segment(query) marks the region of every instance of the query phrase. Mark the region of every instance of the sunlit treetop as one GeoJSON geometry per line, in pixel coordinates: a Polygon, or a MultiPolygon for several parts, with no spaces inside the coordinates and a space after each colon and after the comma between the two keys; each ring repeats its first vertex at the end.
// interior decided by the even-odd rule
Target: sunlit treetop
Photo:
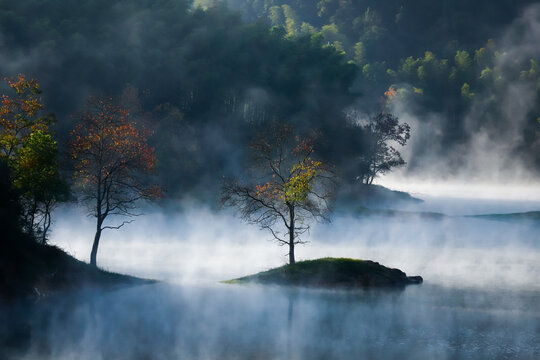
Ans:
{"type": "Polygon", "coordinates": [[[12,96],[4,94],[1,95],[0,116],[0,156],[11,158],[33,131],[34,132],[39,131],[46,132],[53,120],[53,116],[39,116],[44,107],[39,96],[40,92],[38,81],[35,79],[27,80],[24,75],[19,74],[16,78],[4,79],[15,92],[12,96]]]}
{"type": "Polygon", "coordinates": [[[257,154],[260,169],[264,172],[269,172],[266,177],[269,181],[255,186],[255,194],[261,201],[277,202],[287,206],[293,206],[307,201],[309,195],[314,193],[314,186],[319,176],[327,171],[323,163],[311,158],[314,152],[313,139],[308,137],[291,136],[293,128],[285,125],[274,134],[277,144],[272,144],[272,140],[262,138],[252,143],[252,148],[257,154]],[[292,138],[292,142],[286,140],[292,138]]]}
{"type": "Polygon", "coordinates": [[[62,184],[58,174],[57,159],[57,155],[58,147],[56,141],[53,140],[51,135],[38,131],[32,132],[18,152],[18,156],[14,166],[16,175],[14,181],[15,186],[21,189],[25,192],[30,192],[39,198],[55,193],[62,184]]]}
{"type": "Polygon", "coordinates": [[[386,91],[384,93],[385,98],[389,101],[393,99],[397,94],[397,93],[394,87],[391,87],[386,91]]]}

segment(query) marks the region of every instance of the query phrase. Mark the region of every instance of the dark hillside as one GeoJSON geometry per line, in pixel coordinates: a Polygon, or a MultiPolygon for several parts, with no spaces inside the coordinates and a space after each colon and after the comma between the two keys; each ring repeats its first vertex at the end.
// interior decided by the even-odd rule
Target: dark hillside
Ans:
{"type": "Polygon", "coordinates": [[[90,266],[72,257],[57,247],[48,245],[42,245],[21,230],[19,200],[17,191],[13,189],[4,162],[0,162],[0,225],[2,232],[0,243],[0,299],[18,298],[28,296],[45,296],[59,291],[79,289],[85,287],[113,287],[125,285],[134,285],[147,283],[151,281],[104,271],[90,266]]]}
{"type": "Polygon", "coordinates": [[[423,200],[416,198],[405,192],[392,190],[379,185],[353,184],[355,185],[343,186],[337,194],[336,205],[336,210],[341,211],[346,211],[356,209],[359,207],[376,208],[385,208],[394,206],[407,205],[418,203],[421,203],[423,200]]]}
{"type": "Polygon", "coordinates": [[[75,290],[87,287],[105,288],[145,284],[151,281],[105,271],[93,267],[72,257],[57,247],[39,244],[34,241],[22,237],[14,239],[17,243],[3,250],[0,256],[0,298],[8,299],[29,296],[47,296],[62,291],[75,290]]]}

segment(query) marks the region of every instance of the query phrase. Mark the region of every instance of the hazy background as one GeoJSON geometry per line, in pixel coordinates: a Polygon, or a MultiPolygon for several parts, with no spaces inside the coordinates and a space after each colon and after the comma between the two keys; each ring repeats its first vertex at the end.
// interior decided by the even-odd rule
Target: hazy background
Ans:
{"type": "MultiPolygon", "coordinates": [[[[533,220],[501,221],[464,217],[468,215],[533,211],[540,207],[540,201],[514,201],[428,198],[424,203],[400,207],[411,212],[393,216],[377,215],[367,216],[335,214],[330,224],[316,224],[306,238],[311,243],[298,247],[298,260],[329,256],[368,259],[381,262],[387,266],[400,268],[409,275],[423,275],[427,282],[457,286],[482,285],[515,286],[527,285],[539,289],[534,277],[538,274],[538,222],[533,220]],[[441,212],[452,216],[439,217],[423,216],[413,211],[441,212]]],[[[217,212],[208,208],[192,207],[183,211],[163,211],[155,207],[147,209],[147,213],[120,231],[106,231],[100,244],[99,263],[106,269],[179,283],[210,283],[264,270],[285,264],[287,249],[272,242],[269,234],[243,222],[230,211],[217,212]]],[[[86,217],[69,208],[58,219],[51,241],[80,259],[88,261],[94,225],[92,218],[86,217]],[[77,225],[73,226],[73,217],[77,218],[77,225]]]]}

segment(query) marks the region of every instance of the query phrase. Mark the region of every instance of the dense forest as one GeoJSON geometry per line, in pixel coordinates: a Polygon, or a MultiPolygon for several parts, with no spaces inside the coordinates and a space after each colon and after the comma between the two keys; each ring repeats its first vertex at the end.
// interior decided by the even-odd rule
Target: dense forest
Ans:
{"type": "Polygon", "coordinates": [[[217,191],[216,181],[242,172],[248,142],[266,123],[289,122],[301,133],[316,132],[321,134],[317,148],[321,157],[337,166],[346,182],[361,177],[361,160],[371,135],[362,121],[384,111],[417,119],[412,129],[413,151],[407,159],[409,172],[422,167],[426,156],[441,156],[450,171],[461,165],[459,153],[470,150],[470,139],[482,132],[492,144],[505,143],[508,154],[517,155],[535,172],[540,166],[538,154],[539,104],[538,49],[535,45],[539,9],[529,1],[411,1],[315,1],[245,0],[217,1],[159,0],[116,1],[88,0],[73,5],[68,1],[0,1],[0,74],[7,77],[22,73],[39,80],[46,110],[56,115],[55,131],[62,149],[90,95],[112,96],[153,133],[151,140],[156,149],[158,173],[168,196],[201,195],[217,191]]]}
{"type": "MultiPolygon", "coordinates": [[[[227,0],[230,7],[241,12],[248,21],[262,20],[273,26],[283,27],[290,38],[306,35],[323,38],[323,46],[335,48],[358,67],[359,71],[353,90],[363,95],[359,103],[364,111],[371,112],[383,92],[393,88],[399,95],[399,110],[406,110],[422,124],[428,124],[430,134],[425,137],[438,145],[426,146],[425,141],[414,149],[415,157],[410,159],[409,168],[414,171],[428,156],[439,155],[454,173],[463,165],[463,147],[470,151],[477,134],[491,138],[491,152],[502,142],[502,152],[506,151],[523,158],[526,165],[537,169],[540,164],[538,143],[540,115],[540,82],[538,67],[540,52],[537,45],[540,10],[533,0],[480,1],[448,0],[440,1],[418,0],[413,1],[333,0],[308,1],[300,0],[227,0]]],[[[196,2],[203,6],[214,2],[201,0],[196,2]]],[[[509,153],[500,155],[512,157],[509,153]]]]}
{"type": "Polygon", "coordinates": [[[243,159],[241,144],[246,144],[259,124],[270,121],[289,121],[304,129],[327,127],[332,132],[344,132],[345,122],[340,110],[353,101],[349,88],[354,80],[356,69],[336,50],[322,47],[322,41],[304,37],[286,40],[281,30],[271,30],[264,24],[245,24],[239,16],[218,6],[205,10],[191,10],[189,2],[181,1],[87,1],[84,6],[70,6],[68,1],[51,3],[24,1],[1,8],[12,10],[1,13],[3,54],[11,54],[2,60],[2,73],[6,75],[20,72],[40,80],[45,105],[57,116],[57,132],[60,138],[65,138],[89,95],[104,94],[114,96],[153,131],[164,185],[171,195],[188,192],[197,186],[206,191],[215,187],[216,180],[237,170],[243,159]]]}

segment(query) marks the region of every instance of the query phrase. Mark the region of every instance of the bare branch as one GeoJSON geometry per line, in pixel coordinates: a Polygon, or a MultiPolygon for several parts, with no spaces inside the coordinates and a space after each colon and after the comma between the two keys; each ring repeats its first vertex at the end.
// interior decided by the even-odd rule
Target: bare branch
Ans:
{"type": "Polygon", "coordinates": [[[107,226],[101,227],[101,230],[110,229],[118,229],[122,227],[127,224],[131,223],[135,220],[129,220],[127,221],[123,221],[120,225],[116,226],[107,226]]]}
{"type": "Polygon", "coordinates": [[[258,225],[261,229],[268,230],[279,245],[289,245],[290,262],[294,262],[294,245],[306,243],[299,237],[309,232],[309,226],[304,221],[323,221],[328,220],[329,200],[333,193],[332,189],[335,184],[333,172],[328,170],[330,167],[312,159],[314,152],[310,139],[303,139],[292,136],[292,128],[285,126],[259,137],[252,143],[251,148],[253,157],[256,161],[252,181],[256,179],[260,180],[259,185],[241,184],[236,181],[225,183],[222,189],[222,204],[236,209],[238,214],[248,223],[258,225]],[[277,230],[282,224],[286,230],[281,233],[277,230]]]}

